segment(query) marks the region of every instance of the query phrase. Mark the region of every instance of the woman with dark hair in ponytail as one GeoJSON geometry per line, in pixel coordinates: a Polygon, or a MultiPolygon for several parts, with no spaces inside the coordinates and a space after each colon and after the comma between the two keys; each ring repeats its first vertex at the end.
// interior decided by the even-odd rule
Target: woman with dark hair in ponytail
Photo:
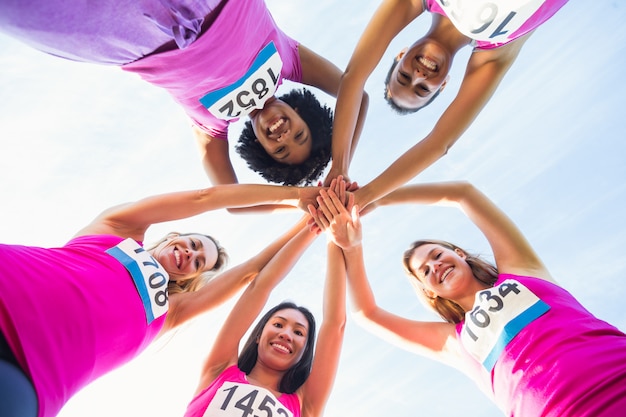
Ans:
{"type": "MultiPolygon", "coordinates": [[[[266,416],[321,417],[331,392],[339,362],[346,318],[345,306],[346,272],[341,249],[331,242],[327,244],[327,267],[323,306],[323,320],[316,339],[315,319],[307,309],[290,302],[283,302],[269,310],[258,322],[250,334],[240,353],[239,348],[241,340],[262,310],[275,286],[279,284],[317,235],[307,225],[309,215],[294,227],[301,229],[265,266],[236,303],[213,342],[211,350],[205,361],[197,389],[184,417],[251,415],[266,416]]],[[[343,181],[332,181],[331,188],[339,186],[345,191],[343,181]]]]}

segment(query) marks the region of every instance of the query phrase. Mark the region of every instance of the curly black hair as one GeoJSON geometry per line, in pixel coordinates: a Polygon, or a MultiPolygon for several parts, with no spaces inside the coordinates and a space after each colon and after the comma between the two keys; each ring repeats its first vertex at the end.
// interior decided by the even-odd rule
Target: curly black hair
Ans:
{"type": "Polygon", "coordinates": [[[433,95],[428,102],[419,107],[415,108],[408,108],[402,107],[395,103],[389,93],[388,87],[390,82],[391,76],[393,72],[399,61],[399,59],[395,56],[393,62],[387,74],[384,84],[384,97],[387,102],[390,106],[397,114],[401,115],[405,115],[415,113],[419,110],[429,105],[441,92],[441,88],[438,89],[433,95]]]}
{"type": "Polygon", "coordinates": [[[312,146],[309,158],[301,164],[291,165],[278,162],[269,155],[257,140],[250,121],[246,122],[237,144],[236,149],[237,153],[246,161],[249,168],[258,173],[267,181],[287,185],[309,185],[315,180],[320,177],[331,158],[331,148],[333,113],[329,107],[321,104],[309,90],[302,88],[301,90],[295,89],[278,98],[287,103],[300,115],[311,131],[312,146]]]}

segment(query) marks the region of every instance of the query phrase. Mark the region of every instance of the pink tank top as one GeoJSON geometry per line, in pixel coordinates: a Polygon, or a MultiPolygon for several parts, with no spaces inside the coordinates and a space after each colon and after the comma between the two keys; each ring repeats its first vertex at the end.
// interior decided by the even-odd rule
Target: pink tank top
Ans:
{"type": "Polygon", "coordinates": [[[300,417],[300,403],[297,394],[282,394],[276,399],[272,393],[260,387],[250,385],[244,372],[239,369],[237,365],[233,365],[220,374],[217,379],[190,402],[184,417],[212,417],[218,415],[230,416],[235,415],[256,415],[261,416],[270,415],[286,417],[300,417]],[[245,404],[245,411],[240,407],[245,404]]]}
{"type": "Polygon", "coordinates": [[[79,390],[104,374],[128,362],[144,350],[158,334],[165,320],[165,314],[148,323],[142,301],[129,274],[123,265],[105,251],[121,242],[122,238],[114,236],[84,236],[73,239],[61,248],[42,248],[0,244],[0,273],[2,288],[0,292],[0,327],[22,368],[33,382],[39,401],[39,417],[56,416],[65,403],[79,390]]]}
{"type": "MultiPolygon", "coordinates": [[[[210,113],[199,100],[208,93],[220,89],[236,88],[240,79],[249,72],[261,51],[272,41],[282,61],[282,69],[279,74],[274,74],[277,88],[283,78],[297,82],[301,81],[302,75],[297,42],[286,35],[277,26],[263,0],[228,0],[219,15],[209,28],[194,42],[184,49],[177,49],[149,56],[122,66],[123,70],[139,74],[143,79],[168,91],[198,126],[214,137],[227,139],[227,130],[229,123],[235,120],[223,120],[210,113]]],[[[252,88],[259,95],[265,93],[265,88],[255,84],[252,88]]],[[[250,96],[245,98],[246,103],[251,100],[250,96]]]]}
{"type": "Polygon", "coordinates": [[[469,1],[447,0],[423,0],[425,10],[448,17],[459,31],[474,40],[473,44],[478,49],[493,49],[508,43],[524,35],[537,28],[555,14],[569,0],[475,0],[469,1]]]}
{"type": "Polygon", "coordinates": [[[491,392],[496,403],[507,416],[560,417],[566,416],[587,417],[614,417],[626,411],[626,334],[591,314],[569,293],[559,286],[538,278],[501,274],[493,288],[477,293],[473,310],[467,313],[463,322],[457,325],[457,337],[472,368],[471,375],[481,388],[491,392]]]}

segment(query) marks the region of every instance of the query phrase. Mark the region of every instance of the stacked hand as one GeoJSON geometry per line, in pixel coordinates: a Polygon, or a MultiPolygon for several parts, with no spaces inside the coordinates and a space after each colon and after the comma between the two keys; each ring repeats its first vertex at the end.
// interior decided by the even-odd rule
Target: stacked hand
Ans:
{"type": "Polygon", "coordinates": [[[319,232],[325,231],[335,244],[343,249],[348,249],[359,245],[361,242],[362,233],[358,207],[354,203],[354,195],[346,191],[346,185],[341,176],[332,181],[328,191],[321,189],[317,200],[318,206],[317,208],[312,205],[307,206],[312,217],[311,228],[319,232]]]}

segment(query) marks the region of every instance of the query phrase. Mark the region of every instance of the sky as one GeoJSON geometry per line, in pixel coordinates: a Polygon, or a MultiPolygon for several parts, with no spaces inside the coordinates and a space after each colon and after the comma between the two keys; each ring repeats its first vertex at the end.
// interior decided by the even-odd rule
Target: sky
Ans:
{"type": "MultiPolygon", "coordinates": [[[[522,229],[557,281],[597,316],[626,331],[626,314],[622,303],[626,296],[626,221],[623,214],[626,201],[626,114],[624,110],[626,58],[626,4],[617,0],[599,0],[591,8],[573,0],[531,37],[489,104],[444,158],[413,179],[411,183],[468,179],[493,199],[522,229]]],[[[72,62],[49,56],[0,34],[0,241],[46,247],[62,245],[106,207],[154,194],[208,186],[185,113],[164,92],[117,68],[72,62]]],[[[364,330],[349,316],[340,366],[325,416],[438,416],[496,417],[502,414],[461,372],[400,349],[364,330]]],[[[110,416],[181,416],[197,385],[200,365],[234,300],[162,338],[132,362],[92,383],[66,404],[59,417],[110,416]]],[[[443,238],[490,259],[490,250],[483,236],[457,209],[404,205],[377,209],[363,218],[366,269],[380,307],[415,320],[439,320],[418,302],[401,267],[401,253],[417,238],[443,238]]],[[[449,85],[433,104],[413,116],[397,116],[389,110],[382,97],[384,75],[395,54],[418,38],[431,24],[426,14],[396,37],[365,87],[371,97],[368,118],[350,169],[350,178],[365,185],[428,132],[457,91],[470,51],[467,47],[456,56],[449,85]]],[[[291,36],[344,69],[361,32],[378,5],[379,0],[266,0],[277,22],[291,36]]],[[[214,236],[229,250],[231,267],[250,258],[298,220],[300,211],[255,215],[234,215],[222,210],[152,227],[145,242],[155,241],[170,230],[206,232],[214,236]]],[[[267,307],[286,299],[308,306],[320,321],[325,266],[325,237],[320,235],[272,296],[267,307]]],[[[234,151],[232,140],[231,155],[241,182],[265,183],[260,177],[249,171],[234,151]]],[[[321,100],[334,107],[334,99],[314,89],[321,100]]],[[[239,122],[230,133],[235,139],[242,126],[239,122]]],[[[285,83],[279,94],[297,85],[285,83]]]]}

